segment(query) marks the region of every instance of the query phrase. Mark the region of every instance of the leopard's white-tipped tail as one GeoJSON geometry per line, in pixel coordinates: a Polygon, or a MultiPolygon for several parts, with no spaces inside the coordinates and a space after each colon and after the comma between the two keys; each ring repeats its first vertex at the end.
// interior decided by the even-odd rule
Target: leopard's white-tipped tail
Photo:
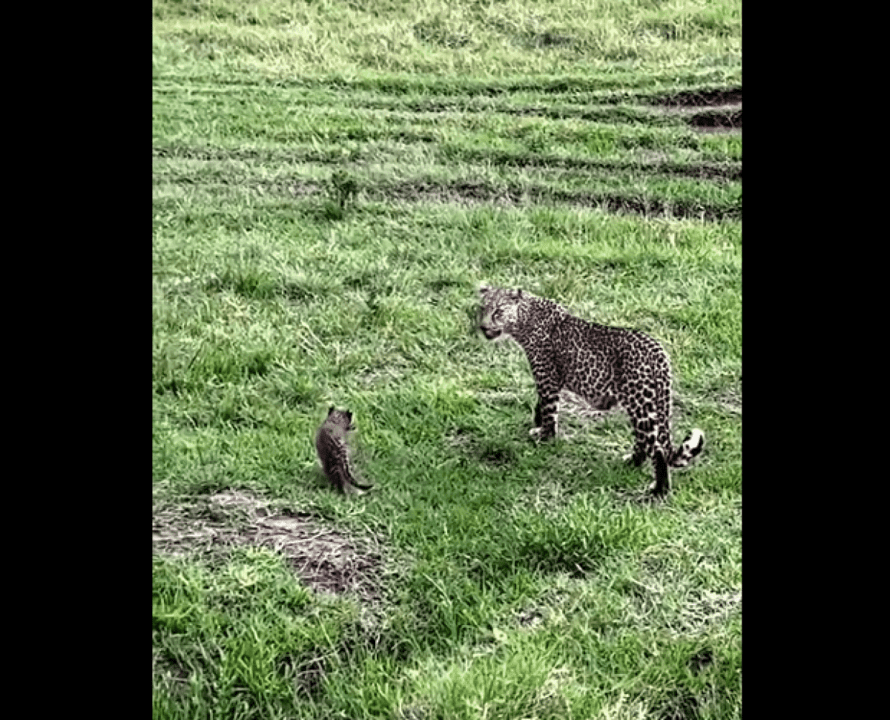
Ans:
{"type": "Polygon", "coordinates": [[[670,461],[670,465],[674,467],[683,467],[688,465],[695,457],[701,453],[704,443],[704,435],[702,431],[696,428],[692,430],[679,448],[676,448],[670,461]]]}

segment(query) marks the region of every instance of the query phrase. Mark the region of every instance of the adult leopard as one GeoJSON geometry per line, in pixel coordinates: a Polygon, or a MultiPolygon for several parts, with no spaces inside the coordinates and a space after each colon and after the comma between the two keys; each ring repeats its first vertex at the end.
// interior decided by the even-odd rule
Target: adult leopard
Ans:
{"type": "Polygon", "coordinates": [[[671,440],[671,370],[667,354],[655,340],[636,330],[599,325],[574,316],[555,302],[518,289],[502,289],[483,285],[480,289],[481,305],[479,328],[488,340],[510,337],[522,347],[530,363],[538,394],[532,436],[544,441],[556,436],[557,428],[559,392],[564,389],[581,396],[595,409],[604,411],[620,405],[629,415],[635,435],[634,449],[625,458],[638,468],[648,456],[653,461],[655,478],[648,491],[662,497],[671,489],[669,467],[684,467],[703,450],[704,436],[701,430],[693,429],[680,446],[675,448],[671,440]]]}

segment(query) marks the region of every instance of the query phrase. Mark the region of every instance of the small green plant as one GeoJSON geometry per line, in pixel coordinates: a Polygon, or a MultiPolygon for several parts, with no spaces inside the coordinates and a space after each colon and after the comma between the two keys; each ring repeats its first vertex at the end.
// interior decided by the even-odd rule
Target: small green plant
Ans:
{"type": "Polygon", "coordinates": [[[327,219],[334,220],[342,219],[345,214],[347,204],[355,198],[358,188],[357,180],[345,170],[338,170],[333,173],[328,185],[328,191],[329,199],[325,202],[324,215],[327,219]]]}

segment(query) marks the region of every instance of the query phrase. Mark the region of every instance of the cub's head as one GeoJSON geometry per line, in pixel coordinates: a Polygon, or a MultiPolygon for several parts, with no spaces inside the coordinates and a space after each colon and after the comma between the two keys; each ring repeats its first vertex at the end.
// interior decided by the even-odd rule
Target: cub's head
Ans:
{"type": "Polygon", "coordinates": [[[509,336],[514,332],[519,321],[519,310],[528,295],[519,289],[505,289],[489,287],[484,285],[480,287],[481,304],[479,328],[488,340],[494,340],[509,336]]]}
{"type": "Polygon", "coordinates": [[[348,410],[344,411],[336,410],[334,406],[330,406],[328,414],[327,421],[341,428],[345,431],[351,431],[355,429],[355,425],[352,422],[352,413],[348,410]]]}

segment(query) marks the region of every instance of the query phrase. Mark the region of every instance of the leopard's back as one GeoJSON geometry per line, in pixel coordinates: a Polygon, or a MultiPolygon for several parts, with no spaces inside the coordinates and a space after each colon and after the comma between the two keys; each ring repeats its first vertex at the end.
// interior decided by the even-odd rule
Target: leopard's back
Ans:
{"type": "Polygon", "coordinates": [[[606,410],[618,405],[634,417],[653,413],[670,416],[671,369],[667,354],[657,341],[637,330],[600,325],[569,315],[554,330],[550,338],[551,342],[535,348],[534,352],[551,353],[554,357],[553,365],[562,376],[558,380],[562,386],[584,398],[595,408],[606,410]]]}

